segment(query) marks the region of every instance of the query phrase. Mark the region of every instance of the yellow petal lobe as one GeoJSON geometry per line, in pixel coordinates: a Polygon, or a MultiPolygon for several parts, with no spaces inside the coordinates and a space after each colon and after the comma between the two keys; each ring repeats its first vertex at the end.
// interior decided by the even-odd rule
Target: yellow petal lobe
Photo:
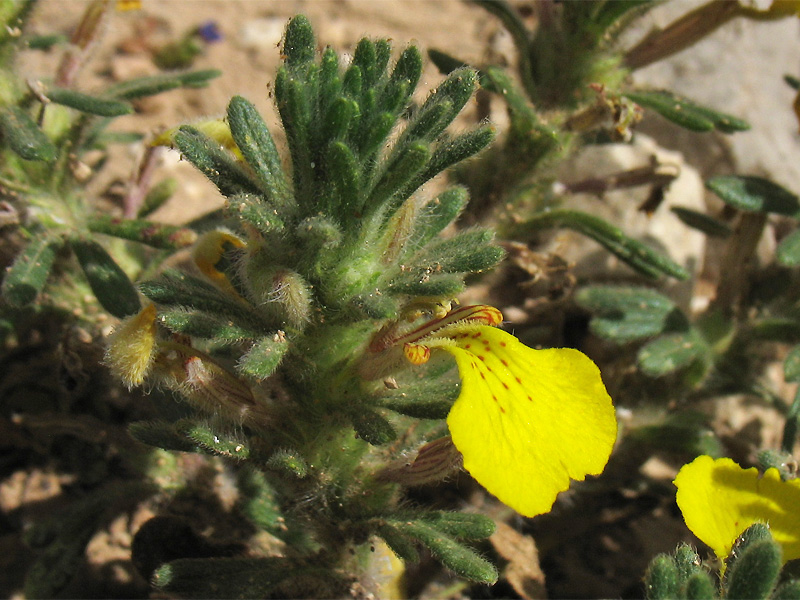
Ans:
{"type": "Polygon", "coordinates": [[[157,312],[154,304],[149,304],[138,313],[124,320],[111,335],[105,357],[105,363],[116,376],[120,378],[129,389],[133,387],[142,385],[153,363],[157,335],[156,320],[157,312]]]}
{"type": "Polygon", "coordinates": [[[692,462],[682,467],[674,482],[677,487],[677,502],[687,526],[698,538],[711,547],[720,560],[727,557],[737,537],[753,523],[763,523],[769,525],[773,538],[782,546],[784,562],[800,557],[800,514],[797,509],[800,504],[800,480],[782,481],[777,469],[769,468],[762,477],[755,468],[744,469],[729,458],[714,459],[709,456],[700,456],[692,462]]]}
{"type": "Polygon", "coordinates": [[[490,492],[523,515],[530,517],[550,511],[558,493],[567,489],[571,479],[582,480],[587,476],[601,473],[609,458],[616,436],[616,420],[613,406],[596,365],[581,352],[571,349],[536,350],[529,348],[504,331],[486,326],[463,328],[454,338],[456,345],[441,347],[455,357],[462,381],[461,393],[450,412],[447,421],[454,444],[463,455],[465,469],[490,492]]]}
{"type": "Polygon", "coordinates": [[[201,236],[198,240],[193,250],[193,259],[199,270],[221,289],[238,297],[238,293],[228,279],[227,275],[218,269],[217,266],[223,258],[227,248],[241,248],[246,245],[241,239],[229,233],[222,231],[210,231],[201,236]]]}

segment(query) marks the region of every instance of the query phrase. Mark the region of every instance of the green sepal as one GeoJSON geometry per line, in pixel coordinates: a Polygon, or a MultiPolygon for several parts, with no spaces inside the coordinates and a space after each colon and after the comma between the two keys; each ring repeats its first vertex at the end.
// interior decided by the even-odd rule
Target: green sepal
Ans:
{"type": "Polygon", "coordinates": [[[697,360],[703,357],[708,350],[707,346],[694,330],[689,331],[666,334],[651,341],[641,348],[637,355],[637,363],[642,372],[651,377],[659,377],[687,367],[697,360]]]}
{"type": "Polygon", "coordinates": [[[261,188],[268,201],[280,210],[290,207],[293,201],[287,178],[284,172],[280,154],[266,124],[254,105],[241,96],[234,96],[229,103],[227,110],[228,121],[233,138],[246,161],[262,184],[261,188]]]}
{"type": "Polygon", "coordinates": [[[266,464],[267,468],[301,479],[305,478],[310,473],[310,468],[307,462],[298,452],[288,449],[281,449],[271,455],[266,464]]]}
{"type": "Polygon", "coordinates": [[[731,228],[726,224],[719,220],[704,213],[678,206],[673,206],[670,210],[685,224],[712,237],[727,238],[732,232],[731,228]]]}
{"type": "Polygon", "coordinates": [[[139,421],[129,424],[128,431],[131,436],[138,441],[149,446],[155,447],[170,451],[191,452],[198,452],[197,445],[177,430],[175,424],[162,421],[139,421]]]}
{"type": "Polygon", "coordinates": [[[297,15],[290,20],[286,28],[282,50],[285,57],[285,62],[288,67],[295,68],[305,66],[313,62],[316,50],[316,42],[312,26],[307,17],[301,15],[297,15]]]}
{"type": "Polygon", "coordinates": [[[394,526],[387,524],[381,524],[376,531],[377,535],[381,537],[395,554],[404,561],[412,563],[417,563],[420,559],[419,553],[416,548],[416,544],[415,539],[401,532],[394,526]]]}
{"type": "Polygon", "coordinates": [[[785,582],[778,586],[771,596],[771,600],[800,600],[800,580],[792,579],[792,580],[785,582]]]}
{"type": "Polygon", "coordinates": [[[202,423],[192,419],[181,420],[176,425],[176,429],[205,453],[216,456],[221,456],[238,460],[247,460],[250,456],[250,449],[244,441],[215,430],[202,423]]]}
{"type": "Polygon", "coordinates": [[[356,412],[350,413],[350,417],[357,436],[372,445],[377,446],[388,443],[396,439],[397,435],[394,429],[387,419],[377,412],[362,407],[356,412]]]}
{"type": "Polygon", "coordinates": [[[750,212],[773,213],[800,218],[800,203],[797,196],[772,181],[757,176],[718,176],[705,181],[706,188],[713,192],[722,200],[735,208],[750,212]]]}
{"type": "Polygon", "coordinates": [[[590,322],[590,330],[597,336],[620,344],[654,336],[666,330],[688,326],[688,320],[675,306],[671,299],[654,290],[640,287],[604,286],[589,286],[579,291],[575,298],[578,305],[594,314],[590,322]]]}
{"type": "Polygon", "coordinates": [[[482,540],[491,536],[496,530],[496,525],[494,520],[484,515],[442,511],[434,511],[420,514],[419,519],[439,531],[460,540],[482,540]]]}
{"type": "Polygon", "coordinates": [[[660,554],[651,561],[646,572],[644,580],[645,584],[645,597],[649,600],[672,600],[680,597],[680,591],[679,572],[674,560],[672,557],[666,554],[660,554]]]}
{"type": "Polygon", "coordinates": [[[305,83],[291,74],[286,68],[280,68],[277,73],[274,86],[277,105],[285,133],[290,153],[292,166],[293,186],[295,198],[301,209],[313,201],[315,174],[311,140],[312,112],[310,93],[305,83]]]}
{"type": "Polygon", "coordinates": [[[444,273],[420,274],[415,271],[414,273],[403,273],[388,284],[387,291],[392,294],[403,294],[411,296],[454,297],[465,289],[462,275],[458,274],[444,273]]]}
{"type": "Polygon", "coordinates": [[[0,128],[5,144],[14,152],[25,160],[49,162],[54,161],[57,155],[57,150],[54,144],[31,117],[23,110],[16,106],[10,106],[0,110],[0,128]]]}
{"type": "Polygon", "coordinates": [[[239,511],[252,523],[258,528],[278,536],[285,532],[284,520],[282,516],[276,493],[263,472],[251,466],[247,466],[237,472],[237,488],[240,494],[237,504],[239,511]]]}
{"type": "Polygon", "coordinates": [[[158,249],[175,250],[192,245],[197,239],[197,234],[191,229],[163,224],[139,219],[127,219],[105,216],[96,216],[88,219],[87,226],[90,231],[104,234],[141,243],[158,249]]]}
{"type": "Polygon", "coordinates": [[[431,526],[420,521],[412,521],[398,522],[392,521],[388,523],[401,533],[409,537],[416,539],[429,548],[435,557],[445,566],[466,579],[480,583],[489,584],[495,583],[498,578],[498,573],[495,567],[472,550],[431,526]]]}
{"type": "Polygon", "coordinates": [[[249,351],[242,356],[237,365],[237,370],[244,375],[260,380],[265,380],[274,373],[290,346],[288,341],[281,331],[265,336],[257,341],[249,351]]]}
{"type": "Polygon", "coordinates": [[[100,245],[94,241],[75,238],[70,241],[70,245],[83,270],[91,288],[97,299],[106,311],[119,318],[124,318],[140,311],[141,305],[136,289],[126,274],[100,245]]]}
{"type": "Polygon", "coordinates": [[[540,231],[560,227],[566,227],[593,239],[636,270],[652,278],[665,274],[680,280],[688,279],[690,274],[687,270],[667,257],[641,242],[626,236],[621,229],[595,216],[577,211],[558,209],[538,214],[514,229],[514,235],[526,237],[540,231]]]}
{"type": "Polygon", "coordinates": [[[684,585],[684,597],[688,600],[713,600],[717,598],[717,589],[709,574],[705,572],[696,572],[688,577],[684,585]]]}
{"type": "Polygon", "coordinates": [[[397,389],[389,390],[376,401],[380,406],[411,417],[422,419],[442,419],[446,417],[460,392],[460,381],[444,382],[425,379],[410,385],[402,385],[397,389]]]}
{"type": "Polygon", "coordinates": [[[227,212],[238,217],[243,221],[253,226],[256,230],[265,235],[270,233],[282,231],[285,225],[278,212],[274,206],[256,195],[243,193],[244,194],[237,194],[229,198],[227,206],[227,212]]]}
{"type": "Polygon", "coordinates": [[[109,117],[115,117],[133,113],[135,108],[128,102],[112,99],[97,97],[81,93],[71,89],[61,88],[48,88],[46,92],[47,98],[53,103],[69,107],[84,113],[98,116],[109,117]]]}
{"type": "Polygon", "coordinates": [[[171,331],[203,339],[211,339],[217,343],[228,344],[237,343],[261,336],[259,332],[247,329],[209,313],[181,308],[175,309],[165,309],[159,311],[159,321],[171,331]]]}
{"type": "Polygon", "coordinates": [[[691,575],[702,571],[700,558],[691,546],[685,543],[681,543],[676,549],[674,553],[674,560],[679,572],[679,577],[681,581],[686,581],[691,575]]]}
{"type": "Polygon", "coordinates": [[[149,190],[138,212],[137,217],[141,219],[145,218],[162,206],[172,197],[177,190],[179,185],[178,180],[173,177],[167,177],[156,184],[149,190]]]}
{"type": "Polygon", "coordinates": [[[651,90],[653,91],[626,92],[625,96],[644,107],[652,109],[676,124],[692,131],[705,132],[716,129],[725,133],[749,130],[749,124],[739,118],[703,107],[685,98],[679,97],[671,92],[665,91],[651,90]]]}
{"type": "MultiPolygon", "coordinates": [[[[435,139],[454,119],[473,95],[477,82],[477,73],[473,68],[465,67],[454,71],[429,95],[419,112],[421,118],[431,108],[440,104],[448,107],[448,111],[443,122],[439,123],[437,118],[431,122],[432,127],[424,132],[419,132],[413,137],[423,137],[430,140],[435,139]]],[[[415,126],[415,122],[413,118],[408,127],[413,131],[415,126]]]]}
{"type": "Polygon", "coordinates": [[[468,191],[462,187],[453,187],[446,190],[430,201],[421,209],[415,219],[414,229],[405,247],[412,251],[423,248],[430,241],[456,219],[466,205],[469,197],[468,191]]]}
{"type": "Polygon", "coordinates": [[[215,69],[209,69],[179,73],[168,73],[144,77],[121,82],[106,89],[103,97],[121,100],[131,100],[154,95],[167,91],[183,87],[192,88],[198,88],[207,86],[210,80],[221,75],[222,71],[215,69]]]}
{"type": "Polygon", "coordinates": [[[21,307],[34,301],[45,285],[58,251],[63,244],[63,239],[42,235],[33,237],[28,244],[16,258],[13,264],[5,274],[2,283],[2,296],[11,306],[21,307]]]}
{"type": "Polygon", "coordinates": [[[761,523],[755,523],[749,527],[740,535],[735,540],[728,556],[725,560],[726,566],[726,575],[723,581],[723,587],[729,581],[728,577],[731,573],[731,570],[742,556],[747,548],[755,544],[765,541],[772,541],[772,537],[768,525],[761,523]]]}
{"type": "Polygon", "coordinates": [[[733,599],[767,599],[777,583],[782,564],[780,545],[770,538],[750,543],[742,549],[735,562],[726,573],[725,582],[725,597],[733,599]]]}
{"type": "Polygon", "coordinates": [[[795,267],[800,266],[800,229],[797,229],[781,240],[776,249],[776,257],[779,263],[789,267],[795,267]]]}
{"type": "Polygon", "coordinates": [[[232,320],[235,324],[250,331],[263,331],[266,325],[261,317],[252,309],[234,297],[221,291],[211,284],[176,270],[166,270],[159,279],[144,282],[139,284],[140,291],[152,301],[162,305],[192,308],[232,320]]]}
{"type": "Polygon", "coordinates": [[[201,132],[189,126],[183,126],[173,135],[174,142],[185,158],[190,162],[213,183],[215,184],[222,194],[229,197],[238,194],[246,193],[259,194],[259,187],[250,177],[230,153],[220,148],[219,143],[213,140],[201,132]]]}

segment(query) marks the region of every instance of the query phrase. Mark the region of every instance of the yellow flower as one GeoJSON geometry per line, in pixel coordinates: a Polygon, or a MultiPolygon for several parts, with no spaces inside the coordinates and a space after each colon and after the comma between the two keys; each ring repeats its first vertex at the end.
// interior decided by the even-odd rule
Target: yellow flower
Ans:
{"type": "MultiPolygon", "coordinates": [[[[574,349],[531,350],[510,334],[494,327],[502,322],[501,312],[490,306],[465,306],[393,340],[392,346],[402,345],[406,358],[416,365],[427,361],[432,349],[441,349],[454,356],[462,382],[461,391],[446,419],[453,443],[463,456],[464,468],[491,493],[523,515],[530,517],[550,511],[558,493],[569,488],[571,479],[580,480],[601,473],[609,458],[616,436],[616,421],[612,402],[602,382],[599,370],[588,357],[574,349]]],[[[376,340],[370,348],[374,351],[389,344],[384,331],[384,338],[376,340]]]]}
{"type": "Polygon", "coordinates": [[[770,527],[773,538],[782,546],[784,562],[800,557],[800,480],[782,481],[777,469],[769,468],[762,477],[755,468],[743,469],[729,458],[714,459],[708,456],[699,456],[693,462],[683,466],[674,481],[677,488],[677,502],[687,526],[698,538],[711,547],[722,561],[728,556],[737,537],[755,523],[764,523],[770,527]]]}
{"type": "Polygon", "coordinates": [[[223,259],[226,251],[231,248],[242,248],[246,246],[245,242],[233,234],[223,231],[215,230],[203,234],[195,244],[192,255],[194,261],[200,271],[221,289],[236,297],[240,297],[225,273],[217,268],[223,259]]]}

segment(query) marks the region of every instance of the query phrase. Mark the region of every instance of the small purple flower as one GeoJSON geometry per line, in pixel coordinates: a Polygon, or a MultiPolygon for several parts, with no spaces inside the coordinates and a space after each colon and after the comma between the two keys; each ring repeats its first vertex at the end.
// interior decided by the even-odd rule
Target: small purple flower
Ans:
{"type": "Polygon", "coordinates": [[[220,41],[223,37],[219,29],[218,23],[215,21],[208,21],[197,27],[196,33],[207,43],[211,44],[220,41]]]}

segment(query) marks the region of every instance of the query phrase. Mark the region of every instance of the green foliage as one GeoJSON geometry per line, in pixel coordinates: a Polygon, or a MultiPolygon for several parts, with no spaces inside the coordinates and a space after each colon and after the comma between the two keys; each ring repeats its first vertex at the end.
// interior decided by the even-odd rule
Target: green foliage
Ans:
{"type": "Polygon", "coordinates": [[[647,90],[649,91],[625,92],[627,97],[644,107],[652,109],[667,119],[682,127],[693,131],[702,132],[718,130],[724,133],[731,133],[748,130],[750,126],[744,121],[733,116],[702,107],[691,101],[664,90],[647,90]]]}

